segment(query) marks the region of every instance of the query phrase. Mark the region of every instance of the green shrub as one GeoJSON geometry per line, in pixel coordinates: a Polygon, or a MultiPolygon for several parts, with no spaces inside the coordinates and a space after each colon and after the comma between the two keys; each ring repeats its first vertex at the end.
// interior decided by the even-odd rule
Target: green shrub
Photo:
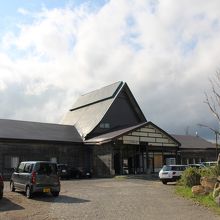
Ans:
{"type": "Polygon", "coordinates": [[[186,169],[183,173],[181,177],[180,184],[185,185],[183,186],[191,187],[197,185],[201,184],[200,183],[200,179],[201,177],[200,170],[198,168],[192,167],[190,167],[186,169]]]}
{"type": "Polygon", "coordinates": [[[212,166],[200,169],[201,178],[202,177],[216,177],[220,176],[220,166],[218,165],[214,166],[212,166]]]}
{"type": "Polygon", "coordinates": [[[216,177],[220,176],[220,165],[215,165],[217,166],[213,166],[200,169],[194,167],[190,167],[188,168],[183,172],[180,180],[179,183],[184,186],[191,187],[195,185],[200,185],[200,178],[203,177],[216,177]]]}

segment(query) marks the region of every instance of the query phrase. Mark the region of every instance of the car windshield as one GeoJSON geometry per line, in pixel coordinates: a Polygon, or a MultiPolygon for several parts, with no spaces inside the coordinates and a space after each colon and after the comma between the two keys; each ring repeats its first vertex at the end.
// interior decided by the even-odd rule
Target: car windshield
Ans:
{"type": "Polygon", "coordinates": [[[164,166],[163,169],[163,171],[182,171],[186,169],[186,167],[184,166],[164,166]]]}
{"type": "Polygon", "coordinates": [[[163,166],[162,170],[163,168],[163,171],[171,171],[171,166],[163,166]]]}
{"type": "Polygon", "coordinates": [[[52,174],[56,174],[57,172],[57,168],[56,164],[50,163],[37,163],[36,168],[36,172],[38,172],[38,174],[48,174],[46,175],[52,174]]]}

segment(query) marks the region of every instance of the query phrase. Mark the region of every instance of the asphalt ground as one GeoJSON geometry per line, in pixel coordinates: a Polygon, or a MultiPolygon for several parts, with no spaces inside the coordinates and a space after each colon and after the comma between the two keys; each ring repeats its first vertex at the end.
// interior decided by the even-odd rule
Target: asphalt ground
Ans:
{"type": "Polygon", "coordinates": [[[175,188],[175,184],[164,185],[156,179],[143,179],[129,178],[127,179],[119,177],[120,178],[106,179],[67,180],[61,182],[61,191],[60,196],[56,198],[48,194],[38,194],[32,199],[27,199],[23,192],[10,192],[9,187],[9,182],[5,182],[4,198],[0,202],[0,220],[24,220],[28,219],[33,220],[61,220],[82,219],[97,220],[120,219],[127,220],[132,219],[136,220],[140,219],[157,220],[216,220],[220,218],[209,209],[198,205],[191,201],[178,197],[174,192],[175,188]]]}

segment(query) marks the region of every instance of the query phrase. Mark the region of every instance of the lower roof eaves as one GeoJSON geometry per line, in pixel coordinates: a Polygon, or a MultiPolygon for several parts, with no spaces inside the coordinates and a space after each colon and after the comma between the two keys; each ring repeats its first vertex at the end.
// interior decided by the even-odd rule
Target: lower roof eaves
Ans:
{"type": "Polygon", "coordinates": [[[135,135],[133,136],[140,134],[137,132],[143,132],[147,131],[143,137],[139,138],[141,142],[148,142],[149,145],[157,145],[170,146],[174,146],[179,147],[181,144],[177,140],[160,128],[153,123],[149,121],[149,122],[140,123],[140,124],[122,129],[111,132],[101,135],[94,137],[83,142],[86,144],[100,145],[102,144],[117,140],[122,140],[124,136],[125,137],[129,139],[129,137],[133,134],[135,135]],[[151,130],[154,133],[154,137],[148,137],[150,136],[146,133],[151,130]],[[157,134],[162,134],[160,135],[156,135],[155,131],[157,131],[157,134]],[[161,143],[158,142],[159,138],[161,141],[161,143]],[[163,141],[167,141],[164,144],[163,141]]]}

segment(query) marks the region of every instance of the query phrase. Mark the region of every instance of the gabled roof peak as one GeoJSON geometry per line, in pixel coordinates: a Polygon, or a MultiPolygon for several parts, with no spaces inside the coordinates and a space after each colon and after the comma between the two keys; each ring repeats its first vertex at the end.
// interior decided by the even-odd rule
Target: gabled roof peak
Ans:
{"type": "Polygon", "coordinates": [[[96,89],[81,95],[82,96],[88,95],[93,93],[94,92],[101,90],[103,90],[107,89],[111,87],[115,87],[116,85],[116,87],[120,84],[125,83],[122,81],[119,81],[115,82],[111,84],[104,86],[100,87],[102,88],[96,89]]]}
{"type": "MultiPolygon", "coordinates": [[[[73,106],[68,112],[62,120],[60,124],[74,125],[82,137],[86,139],[90,133],[92,133],[103,119],[113,108],[117,111],[118,106],[124,106],[125,108],[129,108],[129,115],[132,119],[127,123],[123,117],[122,121],[118,122],[117,118],[117,114],[110,113],[112,115],[107,117],[113,117],[115,121],[112,128],[117,126],[122,127],[129,124],[130,125],[134,124],[141,122],[146,122],[146,119],[138,104],[126,83],[121,81],[117,82],[109,85],[85,94],[79,97],[75,104],[73,106]]],[[[121,108],[120,114],[123,115],[123,108],[121,108]]]]}
{"type": "Polygon", "coordinates": [[[121,82],[123,81],[119,81],[112,84],[108,85],[96,90],[90,92],[82,95],[79,97],[71,109],[71,111],[84,107],[90,105],[103,101],[109,99],[114,98],[117,93],[122,87],[125,83],[121,82]]]}

